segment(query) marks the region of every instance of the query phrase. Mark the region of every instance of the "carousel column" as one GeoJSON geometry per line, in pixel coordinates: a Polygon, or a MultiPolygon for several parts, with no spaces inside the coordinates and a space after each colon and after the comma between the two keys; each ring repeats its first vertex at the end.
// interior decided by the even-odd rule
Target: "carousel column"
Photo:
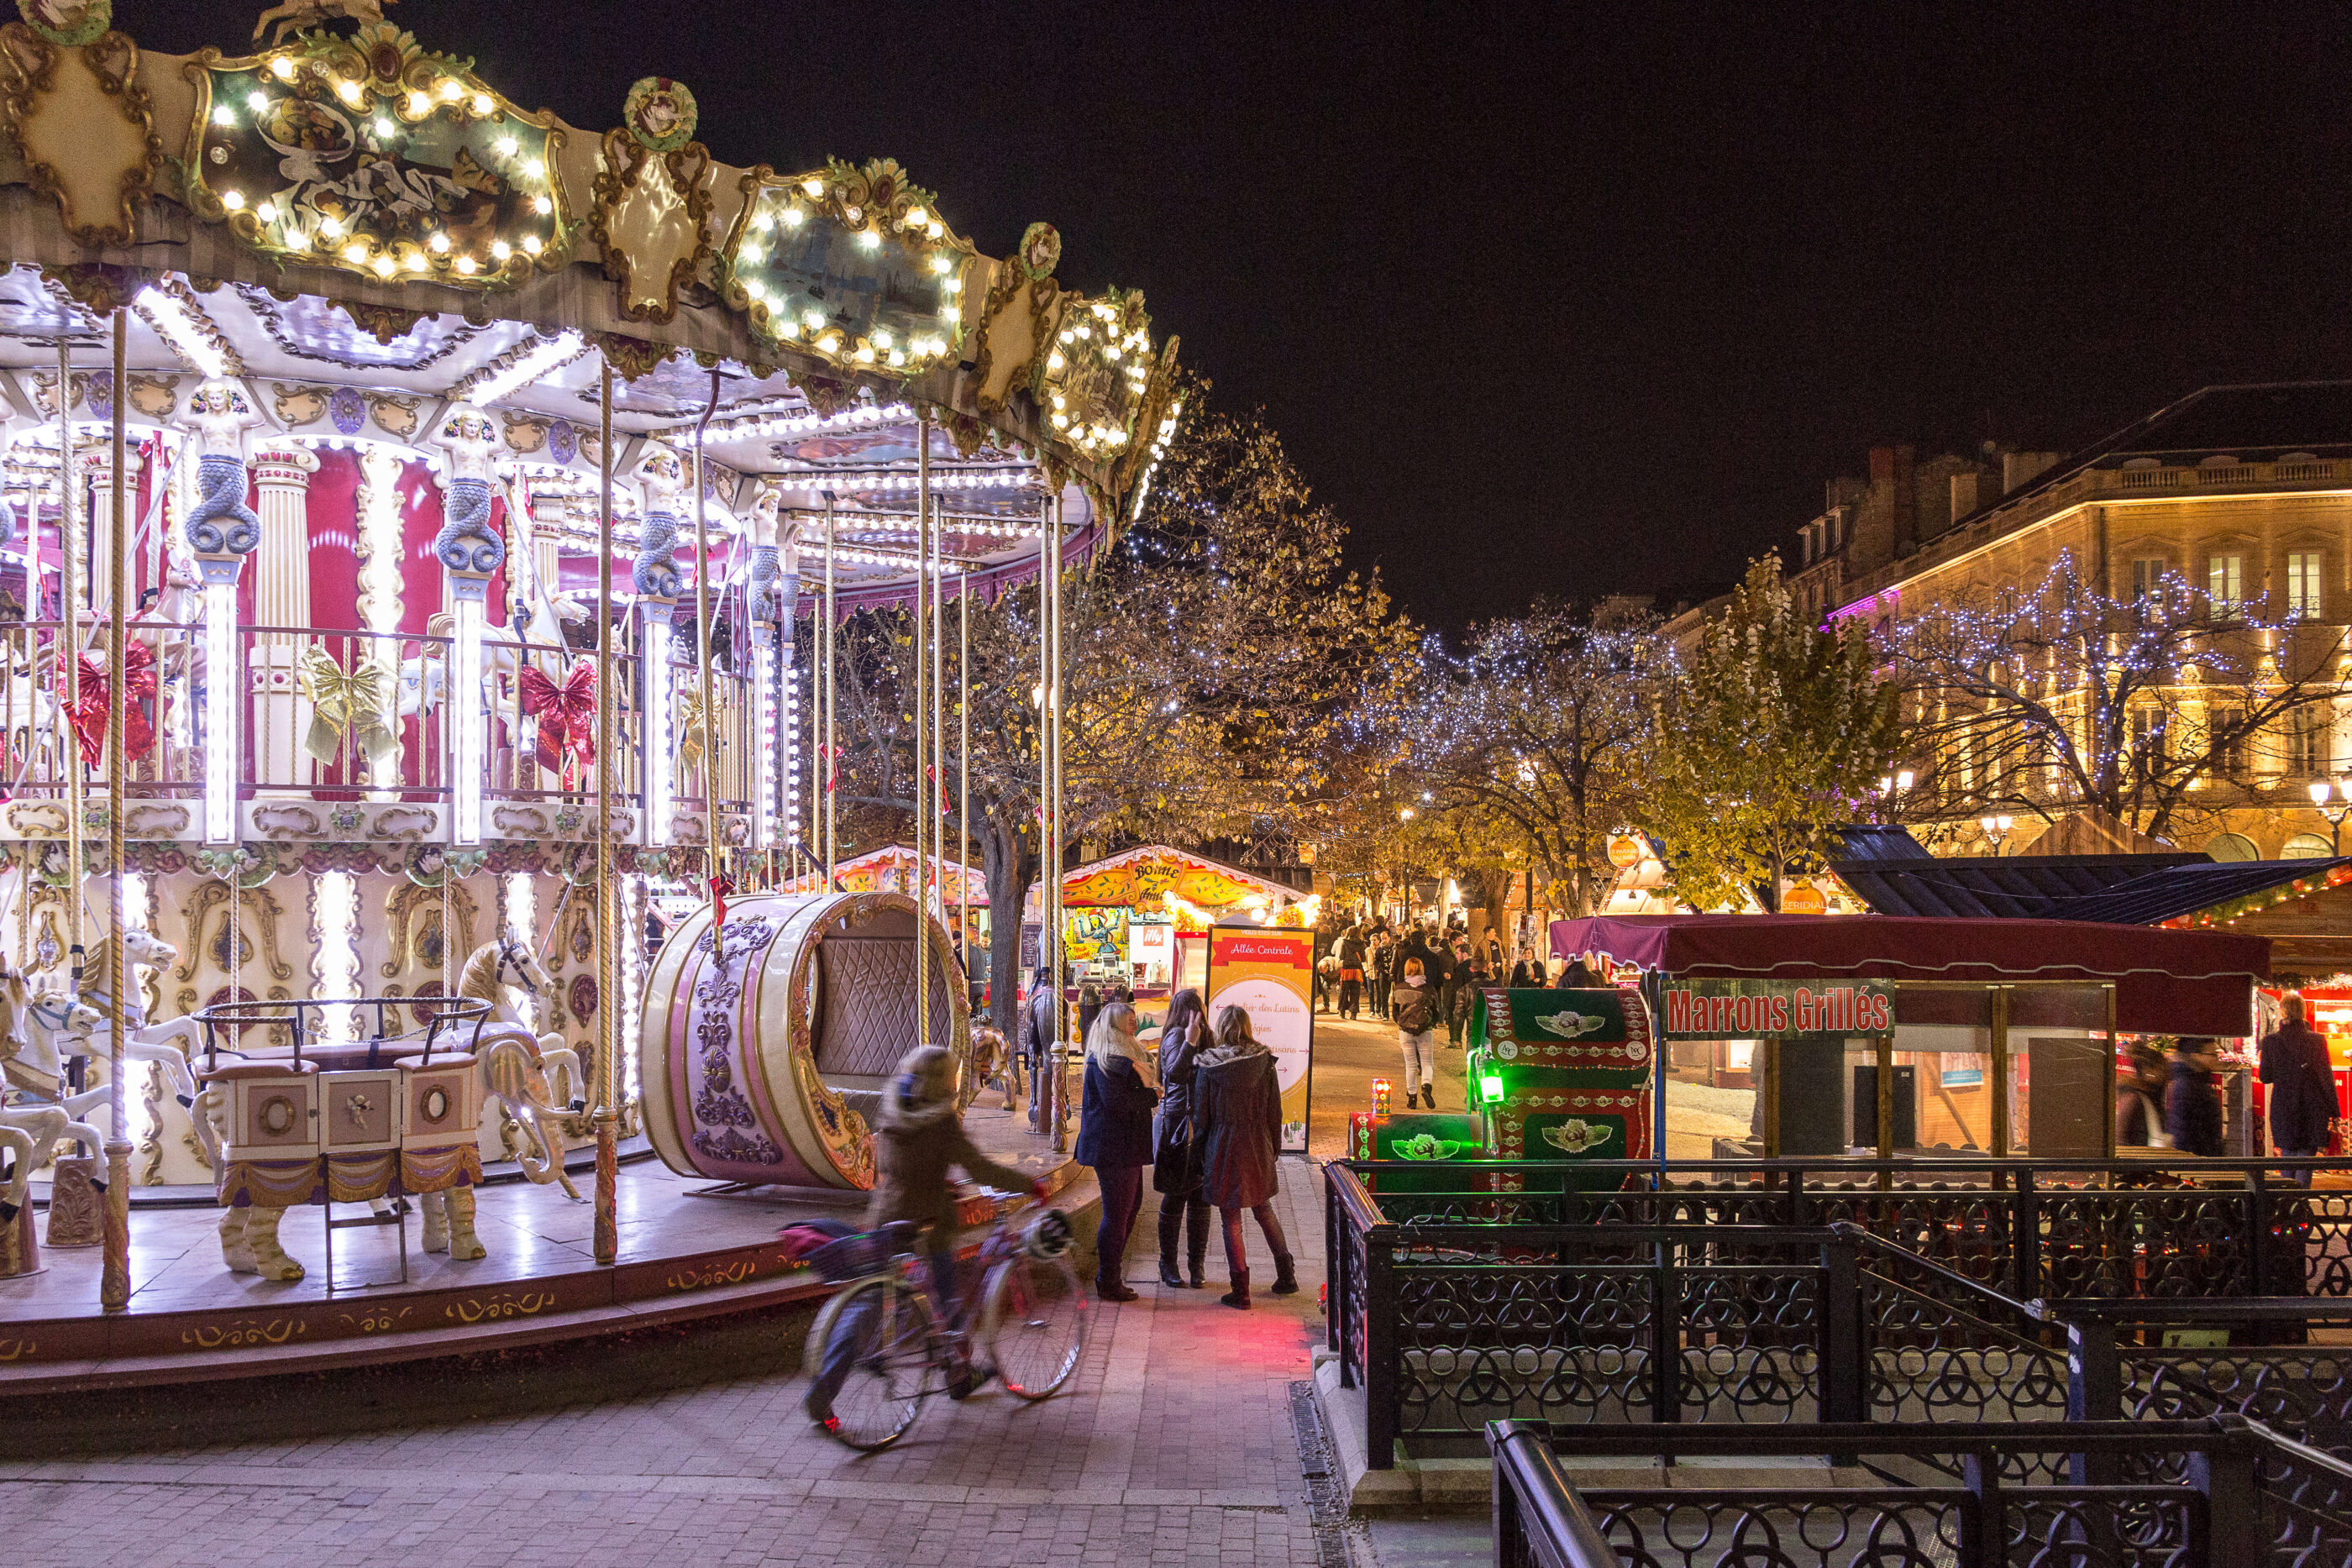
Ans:
{"type": "Polygon", "coordinates": [[[675,830],[677,754],[673,688],[674,640],[670,632],[681,577],[673,557],[680,525],[677,508],[687,485],[685,465],[677,453],[665,446],[650,445],[633,473],[644,497],[639,547],[632,566],[632,584],[644,612],[641,659],[644,679],[641,776],[645,791],[643,841],[649,847],[667,847],[675,830]]]}
{"type": "Polygon", "coordinates": [[[435,552],[446,575],[453,614],[453,657],[445,707],[450,727],[446,753],[451,758],[452,802],[451,841],[461,846],[479,845],[483,835],[483,797],[486,785],[488,716],[483,704],[483,644],[488,580],[505,560],[505,543],[489,526],[496,433],[487,414],[462,402],[448,414],[436,438],[443,449],[444,524],[435,541],[435,552]]]}
{"type": "Polygon", "coordinates": [[[122,389],[126,359],[125,318],[119,308],[113,318],[114,381],[117,391],[112,411],[110,473],[110,513],[104,601],[110,618],[110,701],[109,705],[107,750],[110,923],[107,958],[114,1005],[110,1008],[110,1119],[104,1149],[109,1175],[104,1210],[101,1308],[110,1312],[126,1311],[130,1293],[128,1210],[131,1147],[127,1122],[126,1030],[133,984],[126,963],[123,797],[127,694],[127,576],[129,566],[125,486],[127,466],[122,389]]]}
{"type": "MultiPolygon", "coordinates": [[[[310,625],[307,491],[320,463],[306,448],[289,443],[268,443],[254,455],[253,476],[257,494],[261,543],[257,552],[254,615],[257,626],[305,629],[310,625]]],[[[248,658],[252,712],[257,732],[254,752],[255,783],[279,789],[302,788],[310,782],[310,759],[301,746],[311,718],[310,701],[302,695],[297,673],[309,637],[300,631],[256,634],[248,658]]]]}
{"type": "MultiPolygon", "coordinates": [[[[114,464],[111,444],[85,446],[77,455],[84,478],[85,517],[102,517],[112,492],[114,464]]],[[[78,558],[78,578],[87,584],[87,601],[96,612],[103,612],[113,593],[114,564],[104,546],[105,529],[96,531],[101,548],[87,551],[86,559],[78,558]]],[[[139,451],[132,447],[124,451],[124,474],[126,485],[134,483],[142,471],[144,459],[139,451]]]]}
{"type": "Polygon", "coordinates": [[[617,1260],[617,1051],[621,1043],[614,1001],[618,952],[618,903],[613,884],[612,807],[616,719],[613,678],[613,374],[608,360],[600,366],[600,491],[597,548],[595,812],[594,820],[597,983],[598,988],[593,1061],[595,1159],[592,1252],[595,1263],[610,1265],[617,1260]]]}
{"type": "Polygon", "coordinates": [[[197,441],[199,499],[186,513],[182,526],[203,581],[203,682],[198,706],[204,749],[204,841],[212,845],[234,844],[237,839],[238,726],[243,690],[235,637],[238,582],[246,557],[255,551],[261,540],[259,519],[246,504],[248,482],[244,433],[261,423],[239,385],[216,378],[201,384],[191,396],[181,422],[193,430],[197,441]]]}

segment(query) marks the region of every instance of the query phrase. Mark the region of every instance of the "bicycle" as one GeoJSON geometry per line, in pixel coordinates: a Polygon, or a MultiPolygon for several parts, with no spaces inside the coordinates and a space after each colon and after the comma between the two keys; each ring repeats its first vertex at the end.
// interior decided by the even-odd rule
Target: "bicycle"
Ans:
{"type": "Polygon", "coordinates": [[[1057,1393],[1076,1368],[1086,1343],[1087,1305],[1067,1256],[1072,1228],[1061,1211],[1039,1207],[1015,1228],[1008,1212],[982,1243],[976,1268],[982,1281],[977,1329],[940,1325],[949,1304],[934,1300],[924,1257],[913,1249],[919,1228],[902,1221],[820,1247],[808,1259],[826,1279],[843,1281],[818,1313],[809,1333],[804,1364],[815,1376],[838,1331],[856,1335],[851,1369],[833,1399],[827,1432],[850,1448],[871,1452],[888,1447],[912,1427],[926,1398],[940,1392],[961,1399],[992,1375],[1019,1398],[1036,1402],[1057,1393]]]}

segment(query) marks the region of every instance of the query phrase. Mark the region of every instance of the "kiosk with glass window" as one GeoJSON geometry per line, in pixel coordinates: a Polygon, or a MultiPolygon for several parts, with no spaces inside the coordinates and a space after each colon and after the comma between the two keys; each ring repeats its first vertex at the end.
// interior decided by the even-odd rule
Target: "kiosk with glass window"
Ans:
{"type": "Polygon", "coordinates": [[[2110,1157],[2116,1153],[2116,1041],[2120,1030],[2240,1040],[2252,1030],[2252,988],[2268,971],[2268,941],[2260,937],[2063,922],[1852,916],[1606,916],[1554,925],[1554,951],[1592,957],[1643,988],[1664,1044],[1651,1087],[1661,1155],[1669,1161],[1754,1157],[2110,1157]],[[1720,1070],[1726,1054],[1689,1048],[1717,1043],[1743,1046],[1749,1069],[1741,1083],[1720,1070]]]}

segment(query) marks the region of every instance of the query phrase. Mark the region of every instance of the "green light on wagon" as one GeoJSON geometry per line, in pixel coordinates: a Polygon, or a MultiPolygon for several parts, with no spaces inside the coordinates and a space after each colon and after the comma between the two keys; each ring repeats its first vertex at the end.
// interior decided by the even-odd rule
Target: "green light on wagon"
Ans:
{"type": "Polygon", "coordinates": [[[1479,1082],[1482,1096],[1487,1103],[1498,1103],[1504,1099],[1504,1082],[1500,1074],[1487,1073],[1482,1075],[1479,1082]]]}

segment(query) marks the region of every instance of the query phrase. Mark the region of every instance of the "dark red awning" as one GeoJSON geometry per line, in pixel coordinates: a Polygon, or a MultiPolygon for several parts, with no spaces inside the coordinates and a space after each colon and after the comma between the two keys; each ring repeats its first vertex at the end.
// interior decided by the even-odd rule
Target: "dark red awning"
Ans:
{"type": "Polygon", "coordinates": [[[1829,978],[1979,982],[2113,982],[2117,988],[2117,1027],[2125,1031],[2244,1036],[2252,1030],[2251,988],[2270,974],[2268,939],[2234,934],[2057,921],[1854,916],[1699,915],[1602,916],[1552,924],[1552,950],[1560,955],[1601,954],[1616,961],[1689,977],[1829,978]]]}

